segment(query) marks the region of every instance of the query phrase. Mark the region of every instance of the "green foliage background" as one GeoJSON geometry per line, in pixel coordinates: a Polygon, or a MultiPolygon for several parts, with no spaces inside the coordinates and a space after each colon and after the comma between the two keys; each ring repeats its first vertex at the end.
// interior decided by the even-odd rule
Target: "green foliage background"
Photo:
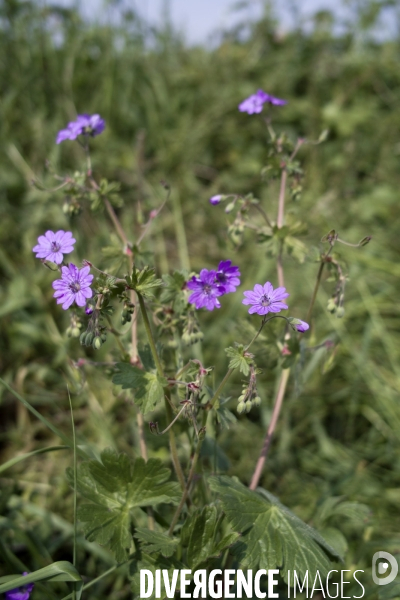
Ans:
{"type": "MultiPolygon", "coordinates": [[[[36,190],[30,183],[34,177],[53,187],[56,183],[51,171],[75,170],[84,158],[77,144],[54,145],[55,134],[78,112],[100,113],[108,122],[104,134],[92,142],[94,174],[121,181],[125,208],[120,214],[133,242],[149,212],[160,205],[166,195],[160,181],[169,182],[172,196],[147,238],[147,260],[159,270],[214,268],[221,259],[230,258],[244,273],[241,291],[266,280],[276,281],[275,264],[249,235],[237,252],[227,239],[224,209],[210,206],[207,198],[219,192],[255,193],[275,215],[278,187],[261,181],[259,173],[266,160],[265,133],[259,118],[238,113],[236,104],[260,87],[290,101],[285,109],[274,111],[274,125],[291,135],[317,139],[324,128],[330,132],[324,145],[306,147],[299,153],[307,174],[302,202],[289,205],[289,211],[307,223],[306,245],[318,247],[321,237],[332,228],[351,243],[371,234],[374,240],[364,249],[340,248],[350,274],[345,302],[346,316],[339,321],[325,310],[333,285],[324,280],[314,316],[319,341],[330,337],[336,344],[333,363],[325,349],[316,352],[306,372],[300,395],[292,381],[261,484],[300,517],[321,531],[334,527],[346,537],[348,547],[344,564],[368,570],[373,552],[380,549],[400,553],[400,425],[399,264],[400,37],[377,42],[371,31],[380,3],[362,2],[351,24],[337,34],[331,14],[320,14],[307,34],[301,29],[282,35],[269,12],[260,21],[226,33],[216,48],[187,47],[170,28],[152,33],[130,12],[117,25],[84,22],[77,12],[12,0],[0,1],[0,87],[1,91],[0,144],[0,369],[3,378],[61,429],[69,433],[70,423],[66,385],[71,386],[77,430],[97,455],[106,445],[137,456],[135,409],[97,370],[88,368],[84,375],[71,362],[83,356],[96,360],[111,359],[107,343],[97,354],[65,336],[68,318],[52,298],[52,275],[35,260],[31,248],[45,229],[71,228],[77,238],[77,252],[101,268],[110,266],[98,249],[113,242],[105,218],[87,211],[72,223],[62,214],[63,195],[36,190]],[[338,509],[339,500],[367,505],[354,512],[338,509]]],[[[64,473],[73,460],[67,451],[32,457],[1,476],[1,497],[0,542],[1,572],[39,569],[56,560],[71,560],[72,498],[64,473]]],[[[210,469],[237,475],[244,484],[250,479],[271,414],[275,379],[275,358],[259,344],[257,364],[265,369],[260,384],[262,407],[218,435],[218,455],[211,446],[203,460],[210,469]]],[[[204,330],[203,358],[206,365],[215,365],[214,378],[219,382],[228,364],[223,348],[250,336],[240,292],[227,297],[221,310],[199,316],[204,330]]],[[[59,442],[1,386],[0,413],[1,463],[21,453],[59,442]]],[[[285,276],[293,315],[304,319],[318,268],[311,253],[300,267],[294,260],[285,262],[285,276]]],[[[78,559],[89,579],[114,564],[108,552],[81,539],[78,559]]],[[[93,588],[86,598],[131,597],[123,569],[93,588]]],[[[151,437],[151,454],[169,464],[167,442],[151,437]]],[[[240,374],[228,392],[234,399],[241,392],[240,374]]],[[[42,586],[41,597],[50,598],[55,593],[42,586]]]]}

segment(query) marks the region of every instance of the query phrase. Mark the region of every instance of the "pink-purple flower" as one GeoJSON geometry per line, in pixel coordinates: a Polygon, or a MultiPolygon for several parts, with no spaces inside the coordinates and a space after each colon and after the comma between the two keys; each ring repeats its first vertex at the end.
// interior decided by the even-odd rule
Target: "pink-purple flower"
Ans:
{"type": "Polygon", "coordinates": [[[241,303],[247,305],[252,305],[248,311],[250,315],[256,313],[260,315],[265,315],[270,312],[275,313],[279,312],[283,309],[287,309],[289,307],[282,301],[289,296],[285,287],[279,287],[274,290],[273,286],[270,282],[266,282],[264,285],[256,284],[253,291],[245,291],[244,294],[245,298],[241,303]]]}
{"type": "Polygon", "coordinates": [[[260,89],[254,94],[253,94],[240,103],[238,107],[239,111],[243,112],[247,112],[249,114],[261,113],[262,110],[265,103],[269,103],[273,105],[281,106],[287,104],[287,101],[273,96],[260,89]]]}
{"type": "Polygon", "coordinates": [[[230,260],[226,260],[219,263],[218,269],[216,273],[216,282],[224,287],[224,294],[234,292],[236,291],[236,287],[240,285],[240,272],[238,266],[231,266],[232,264],[230,260]]]}
{"type": "Polygon", "coordinates": [[[59,131],[57,135],[56,142],[58,144],[68,139],[71,140],[75,140],[80,135],[90,135],[91,137],[101,134],[105,127],[105,121],[101,118],[99,114],[90,115],[86,114],[78,115],[76,120],[69,123],[66,128],[59,131]]]}
{"type": "Polygon", "coordinates": [[[54,233],[54,232],[50,230],[38,238],[38,244],[31,250],[36,253],[36,257],[42,259],[51,261],[57,264],[61,264],[63,261],[63,254],[67,254],[73,251],[73,246],[76,241],[72,236],[72,232],[68,231],[60,230],[54,233]]]}
{"type": "Polygon", "coordinates": [[[308,330],[309,328],[309,324],[299,319],[291,318],[290,321],[292,328],[302,333],[308,330]]]}
{"type": "MultiPolygon", "coordinates": [[[[29,583],[25,585],[5,592],[5,596],[6,600],[29,600],[30,594],[32,591],[35,583],[29,583]]],[[[25,571],[23,574],[25,576],[29,574],[25,571]]]]}
{"type": "Polygon", "coordinates": [[[54,281],[52,285],[55,290],[54,296],[57,300],[57,304],[62,304],[62,309],[67,310],[75,301],[78,306],[82,307],[86,305],[87,299],[92,297],[93,293],[90,287],[94,276],[90,274],[90,267],[86,266],[79,270],[72,262],[69,266],[63,266],[61,270],[61,279],[54,281]]]}
{"type": "Polygon", "coordinates": [[[192,279],[187,282],[187,288],[193,291],[193,292],[188,299],[189,303],[195,304],[196,309],[205,308],[210,311],[221,307],[218,297],[224,294],[224,287],[217,282],[216,278],[217,272],[214,270],[201,269],[199,277],[192,276],[192,279]]]}

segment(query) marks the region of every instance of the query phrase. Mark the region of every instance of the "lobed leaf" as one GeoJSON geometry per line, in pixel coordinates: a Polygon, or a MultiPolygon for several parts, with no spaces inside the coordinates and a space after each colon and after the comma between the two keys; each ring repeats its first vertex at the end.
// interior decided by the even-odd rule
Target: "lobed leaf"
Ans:
{"type": "Polygon", "coordinates": [[[262,568],[269,569],[278,568],[282,569],[282,576],[287,582],[287,572],[295,570],[304,577],[307,571],[313,580],[318,569],[322,573],[327,573],[331,567],[330,558],[341,559],[337,551],[327,544],[320,534],[301,520],[282,504],[271,494],[261,488],[256,492],[250,490],[238,482],[226,476],[212,476],[209,481],[211,489],[218,494],[227,518],[234,531],[242,534],[240,541],[231,549],[243,567],[253,569],[262,568]]]}
{"type": "MultiPolygon", "coordinates": [[[[114,376],[112,380],[114,384],[121,385],[123,389],[135,389],[134,401],[140,408],[143,414],[153,411],[156,406],[164,397],[164,392],[163,388],[167,385],[167,380],[161,377],[156,373],[146,372],[128,363],[117,363],[118,372],[114,376]]],[[[144,351],[142,355],[147,364],[151,364],[147,360],[148,356],[144,351]]]]}
{"type": "MultiPolygon", "coordinates": [[[[180,488],[177,483],[168,481],[171,472],[157,459],[151,459],[146,463],[141,457],[132,463],[125,454],[119,454],[111,449],[107,449],[101,453],[101,462],[94,460],[83,462],[78,469],[77,478],[77,489],[82,495],[93,503],[81,505],[78,511],[78,517],[84,524],[84,532],[87,539],[108,547],[114,554],[118,562],[125,561],[131,542],[131,535],[130,530],[132,521],[131,510],[136,507],[153,506],[162,503],[178,504],[181,494],[180,488]]],[[[69,482],[73,483],[73,471],[69,468],[67,475],[69,482]]]]}

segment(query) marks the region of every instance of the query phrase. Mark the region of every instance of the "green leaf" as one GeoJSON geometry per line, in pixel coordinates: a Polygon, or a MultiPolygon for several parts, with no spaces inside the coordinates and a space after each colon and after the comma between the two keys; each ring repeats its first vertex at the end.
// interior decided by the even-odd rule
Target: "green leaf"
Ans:
{"type": "Polygon", "coordinates": [[[177,295],[182,293],[183,287],[187,278],[182,272],[176,271],[171,274],[167,274],[163,276],[164,287],[161,294],[160,301],[163,303],[167,303],[175,300],[177,295]]]}
{"type": "MultiPolygon", "coordinates": [[[[115,555],[117,561],[121,562],[126,559],[131,542],[130,530],[132,521],[131,510],[136,507],[153,506],[162,503],[178,504],[181,496],[180,488],[177,483],[168,481],[170,474],[170,470],[164,467],[161,461],[156,459],[151,459],[146,463],[141,457],[132,463],[125,454],[119,454],[112,449],[106,449],[101,454],[101,462],[94,460],[83,462],[78,469],[78,479],[77,490],[93,504],[82,504],[78,511],[78,517],[84,524],[84,533],[88,540],[97,542],[108,547],[115,555]]],[[[73,469],[67,469],[68,482],[73,483],[73,469]]]]}
{"type": "Polygon", "coordinates": [[[331,569],[330,556],[340,560],[339,554],[324,540],[320,534],[302,521],[281,503],[271,494],[260,488],[257,492],[251,491],[240,483],[226,476],[214,476],[209,479],[211,489],[217,494],[220,499],[227,518],[234,531],[242,534],[241,540],[231,549],[243,567],[252,569],[263,568],[267,569],[282,568],[284,580],[289,570],[296,570],[303,578],[308,570],[312,579],[318,570],[322,573],[326,573],[331,569]]]}
{"type": "Polygon", "coordinates": [[[156,370],[156,368],[150,346],[147,344],[143,346],[139,346],[138,351],[139,356],[145,371],[151,371],[156,370]]]}
{"type": "Polygon", "coordinates": [[[183,542],[187,547],[187,561],[190,568],[194,570],[197,566],[211,558],[219,556],[221,552],[238,540],[239,534],[233,533],[226,536],[219,542],[215,540],[217,533],[219,516],[216,506],[206,506],[187,519],[182,530],[182,536],[183,542]]]}
{"type": "Polygon", "coordinates": [[[253,362],[254,355],[244,351],[244,345],[235,343],[235,347],[229,347],[225,349],[227,356],[231,358],[229,365],[229,369],[234,369],[239,368],[240,371],[246,376],[250,373],[250,365],[255,363],[253,362]]]}
{"type": "Polygon", "coordinates": [[[154,269],[147,266],[140,270],[135,266],[133,268],[132,275],[125,278],[129,287],[133,289],[144,297],[151,298],[154,294],[154,289],[162,286],[163,284],[162,280],[156,279],[154,269]]]}
{"type": "MultiPolygon", "coordinates": [[[[156,373],[152,373],[144,371],[135,366],[125,363],[117,363],[118,372],[114,376],[112,380],[114,384],[121,385],[123,389],[135,389],[134,401],[140,408],[143,414],[153,411],[156,406],[164,397],[164,392],[163,388],[167,385],[167,380],[161,377],[156,373]]],[[[148,354],[144,353],[145,361],[148,354]]]]}
{"type": "Polygon", "coordinates": [[[338,528],[328,527],[321,531],[322,536],[329,545],[335,549],[339,556],[343,559],[348,549],[347,540],[338,528]]]}
{"type": "Polygon", "coordinates": [[[83,581],[80,575],[74,566],[69,561],[58,561],[36,571],[29,573],[25,576],[17,575],[9,575],[0,577],[0,593],[4,593],[12,589],[20,587],[30,583],[34,583],[40,581],[49,581],[47,582],[57,581],[70,582],[75,583],[76,599],[80,600],[83,586],[83,581]]]}
{"type": "Polygon", "coordinates": [[[161,532],[157,532],[144,528],[137,528],[134,537],[138,539],[142,542],[142,548],[144,552],[152,554],[153,553],[160,553],[165,557],[169,557],[173,555],[179,543],[178,539],[170,537],[167,533],[161,532]]]}
{"type": "Polygon", "coordinates": [[[235,416],[228,408],[225,404],[228,403],[231,398],[230,397],[226,398],[220,398],[214,403],[214,410],[215,410],[218,423],[220,424],[222,429],[229,429],[230,425],[234,424],[237,420],[235,416]]]}

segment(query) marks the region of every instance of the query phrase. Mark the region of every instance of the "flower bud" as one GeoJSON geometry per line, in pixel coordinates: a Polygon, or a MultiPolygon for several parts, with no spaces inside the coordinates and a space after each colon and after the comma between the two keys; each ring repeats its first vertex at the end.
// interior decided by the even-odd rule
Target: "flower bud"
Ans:
{"type": "Polygon", "coordinates": [[[100,349],[102,345],[102,340],[100,336],[96,336],[93,341],[92,346],[95,349],[100,349]]]}
{"type": "Polygon", "coordinates": [[[245,412],[246,410],[246,406],[244,402],[242,401],[240,402],[239,402],[237,406],[237,410],[238,414],[241,414],[245,412]]]}
{"type": "Polygon", "coordinates": [[[261,398],[258,396],[256,396],[253,400],[253,405],[257,407],[260,406],[261,402],[261,398]]]}
{"type": "Polygon", "coordinates": [[[338,318],[342,318],[344,316],[345,310],[343,306],[338,306],[336,312],[336,317],[338,318]]]}
{"type": "Polygon", "coordinates": [[[247,413],[249,413],[252,407],[252,402],[251,400],[247,400],[245,404],[246,412],[247,413]]]}

